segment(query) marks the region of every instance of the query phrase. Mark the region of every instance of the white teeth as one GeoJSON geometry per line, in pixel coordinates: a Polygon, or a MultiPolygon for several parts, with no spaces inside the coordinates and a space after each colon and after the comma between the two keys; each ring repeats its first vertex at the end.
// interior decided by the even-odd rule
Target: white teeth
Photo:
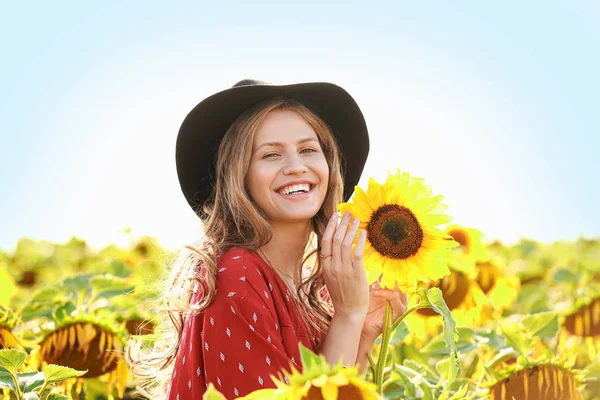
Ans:
{"type": "Polygon", "coordinates": [[[310,185],[308,184],[297,184],[295,185],[291,185],[280,190],[279,193],[286,195],[295,192],[301,191],[306,192],[310,191],[310,185]]]}

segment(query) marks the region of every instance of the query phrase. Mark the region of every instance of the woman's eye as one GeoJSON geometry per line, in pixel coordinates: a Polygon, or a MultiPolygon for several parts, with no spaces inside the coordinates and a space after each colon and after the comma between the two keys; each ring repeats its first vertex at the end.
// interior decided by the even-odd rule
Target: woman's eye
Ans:
{"type": "Polygon", "coordinates": [[[273,157],[278,155],[278,153],[270,153],[266,154],[262,157],[265,158],[273,158],[273,157]]]}
{"type": "Polygon", "coordinates": [[[301,153],[308,152],[315,152],[318,150],[311,148],[306,148],[302,150],[301,149],[301,153]]]}

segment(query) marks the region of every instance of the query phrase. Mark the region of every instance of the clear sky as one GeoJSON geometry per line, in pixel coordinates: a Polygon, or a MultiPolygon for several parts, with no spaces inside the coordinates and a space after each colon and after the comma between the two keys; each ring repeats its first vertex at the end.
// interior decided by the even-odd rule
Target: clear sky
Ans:
{"type": "Polygon", "coordinates": [[[362,107],[371,135],[371,150],[364,176],[384,179],[389,169],[401,168],[430,182],[435,192],[443,194],[454,222],[481,229],[488,238],[512,242],[524,237],[547,241],[600,236],[600,160],[600,2],[590,1],[419,2],[312,2],[160,2],[156,1],[96,2],[0,2],[0,190],[0,248],[11,250],[21,236],[65,242],[74,234],[97,246],[121,240],[120,229],[131,225],[134,235],[156,235],[165,246],[176,247],[195,240],[199,224],[179,190],[174,160],[176,134],[184,117],[202,99],[247,77],[283,84],[306,81],[330,81],[345,87],[362,107]]]}

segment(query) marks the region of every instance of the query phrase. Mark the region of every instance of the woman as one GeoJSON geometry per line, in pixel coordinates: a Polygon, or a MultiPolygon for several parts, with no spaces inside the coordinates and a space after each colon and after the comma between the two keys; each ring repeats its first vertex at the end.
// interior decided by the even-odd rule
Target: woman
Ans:
{"type": "Polygon", "coordinates": [[[362,113],[350,95],[340,87],[325,82],[278,86],[245,80],[204,100],[191,111],[182,124],[177,141],[176,161],[180,185],[187,200],[203,222],[204,238],[174,265],[164,296],[169,318],[171,332],[163,331],[163,341],[155,345],[152,353],[141,353],[133,346],[128,350],[133,372],[139,376],[154,377],[160,371],[166,376],[172,364],[172,375],[165,385],[156,384],[155,390],[167,390],[167,399],[200,399],[210,381],[228,398],[240,397],[258,389],[274,386],[270,376],[279,376],[282,369],[301,368],[298,343],[325,356],[329,364],[360,365],[361,372],[366,369],[367,357],[382,329],[385,300],[391,301],[396,319],[406,310],[406,297],[401,293],[368,286],[363,263],[365,232],[358,232],[358,221],[345,214],[338,223],[336,205],[349,198],[360,177],[368,152],[368,134],[362,113]]]}

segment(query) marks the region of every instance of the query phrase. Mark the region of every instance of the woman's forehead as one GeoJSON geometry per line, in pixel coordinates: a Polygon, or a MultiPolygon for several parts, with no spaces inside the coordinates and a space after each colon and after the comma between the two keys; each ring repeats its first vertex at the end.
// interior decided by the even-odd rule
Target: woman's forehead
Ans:
{"type": "Polygon", "coordinates": [[[300,142],[319,141],[316,133],[310,124],[297,112],[286,110],[279,110],[270,112],[259,126],[254,139],[254,148],[258,149],[266,144],[275,145],[298,144],[300,142]]]}

